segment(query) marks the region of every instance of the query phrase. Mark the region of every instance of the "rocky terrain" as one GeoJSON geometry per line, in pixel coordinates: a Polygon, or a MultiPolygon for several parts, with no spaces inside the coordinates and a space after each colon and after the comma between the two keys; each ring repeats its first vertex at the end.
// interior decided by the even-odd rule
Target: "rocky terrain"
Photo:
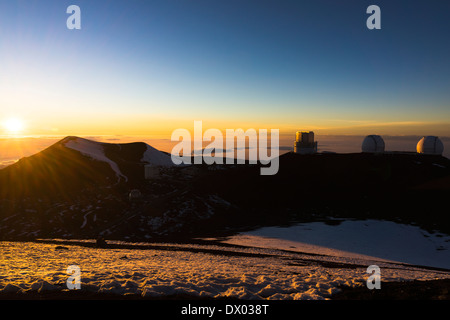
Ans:
{"type": "Polygon", "coordinates": [[[174,166],[168,154],[159,151],[144,143],[114,144],[101,143],[75,137],[68,137],[46,149],[0,170],[0,240],[27,240],[39,238],[96,238],[99,234],[108,239],[135,241],[165,240],[224,234],[269,225],[283,225],[301,221],[323,221],[333,217],[382,219],[419,225],[428,230],[450,231],[446,197],[450,188],[450,160],[444,157],[402,153],[369,154],[363,153],[344,154],[322,153],[311,155],[284,154],[280,158],[280,170],[276,176],[263,176],[259,175],[259,165],[206,165],[174,166]],[[156,171],[151,178],[145,179],[144,166],[150,163],[156,171]]]}

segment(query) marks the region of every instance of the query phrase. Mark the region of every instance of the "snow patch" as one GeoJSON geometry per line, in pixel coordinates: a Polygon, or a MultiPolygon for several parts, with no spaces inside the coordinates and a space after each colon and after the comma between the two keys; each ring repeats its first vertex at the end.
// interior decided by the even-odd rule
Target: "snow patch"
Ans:
{"type": "Polygon", "coordinates": [[[143,155],[141,162],[145,162],[152,165],[157,166],[169,167],[174,166],[174,165],[170,156],[158,150],[147,144],[146,143],[147,148],[143,155]]]}
{"type": "Polygon", "coordinates": [[[87,213],[83,215],[83,222],[81,226],[80,225],[80,229],[82,229],[86,226],[88,219],[87,221],[87,216],[92,213],[92,211],[88,211],[87,213]]]}
{"type": "Polygon", "coordinates": [[[128,178],[122,174],[117,164],[105,155],[103,147],[100,143],[77,137],[68,141],[63,144],[69,148],[77,151],[95,160],[105,162],[109,164],[111,168],[116,174],[119,183],[122,178],[127,182],[128,178]]]}
{"type": "Polygon", "coordinates": [[[450,235],[432,234],[416,226],[401,224],[389,221],[371,220],[361,221],[344,221],[338,225],[331,225],[321,222],[304,223],[288,227],[266,227],[234,236],[224,242],[232,244],[245,245],[255,247],[272,248],[322,254],[341,257],[364,259],[373,259],[399,262],[418,265],[450,269],[450,235]]]}

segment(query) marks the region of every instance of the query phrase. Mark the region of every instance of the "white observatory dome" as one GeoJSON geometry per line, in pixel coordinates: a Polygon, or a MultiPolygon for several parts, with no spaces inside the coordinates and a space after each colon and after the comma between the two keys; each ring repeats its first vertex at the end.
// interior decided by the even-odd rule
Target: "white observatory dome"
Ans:
{"type": "Polygon", "coordinates": [[[362,152],[371,153],[379,153],[384,152],[385,148],[385,144],[384,141],[381,136],[377,135],[369,135],[363,140],[362,147],[362,152]]]}
{"type": "Polygon", "coordinates": [[[444,147],[442,142],[438,137],[434,136],[425,136],[417,143],[417,147],[416,148],[418,153],[426,154],[441,155],[442,155],[444,147]]]}

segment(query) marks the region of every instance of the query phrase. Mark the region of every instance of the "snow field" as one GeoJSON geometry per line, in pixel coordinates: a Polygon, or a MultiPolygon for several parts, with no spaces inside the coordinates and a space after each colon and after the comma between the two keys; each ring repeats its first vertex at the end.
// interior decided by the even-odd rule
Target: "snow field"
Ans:
{"type": "Polygon", "coordinates": [[[229,238],[224,242],[233,244],[246,245],[253,247],[272,248],[314,253],[351,258],[359,258],[401,262],[411,264],[450,269],[450,235],[442,234],[438,232],[431,233],[416,226],[397,223],[389,221],[373,220],[360,220],[356,221],[346,220],[337,225],[330,225],[323,222],[313,222],[300,224],[287,227],[267,227],[239,234],[229,238]]]}

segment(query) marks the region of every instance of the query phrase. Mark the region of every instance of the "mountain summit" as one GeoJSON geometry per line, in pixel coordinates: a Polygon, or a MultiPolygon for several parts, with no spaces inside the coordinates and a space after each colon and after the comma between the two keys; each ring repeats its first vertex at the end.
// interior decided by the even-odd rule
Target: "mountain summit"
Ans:
{"type": "Polygon", "coordinates": [[[96,238],[99,234],[109,239],[142,241],[182,237],[227,234],[231,231],[265,225],[281,225],[295,221],[318,221],[329,218],[384,219],[418,224],[430,229],[450,230],[449,218],[445,211],[446,201],[449,188],[450,160],[441,156],[397,153],[373,154],[368,153],[299,155],[290,152],[279,157],[280,170],[275,176],[260,176],[260,165],[208,165],[174,166],[169,155],[143,143],[114,144],[98,142],[77,137],[67,137],[33,156],[24,158],[12,165],[0,170],[0,239],[71,238],[96,238]],[[157,166],[153,178],[145,180],[145,165],[157,166]]]}
{"type": "Polygon", "coordinates": [[[144,165],[151,165],[169,167],[173,166],[170,155],[160,151],[142,142],[119,144],[105,143],[72,136],[63,139],[44,150],[34,155],[20,159],[17,163],[7,167],[0,171],[0,183],[1,189],[0,194],[1,198],[35,197],[33,196],[45,197],[59,195],[71,195],[82,191],[86,188],[94,188],[98,189],[117,186],[124,183],[132,185],[138,183],[144,179],[144,165]]]}
{"type": "Polygon", "coordinates": [[[147,195],[154,193],[150,182],[145,179],[145,166],[150,165],[169,171],[174,165],[169,154],[160,151],[145,143],[141,142],[119,144],[99,142],[73,136],[68,136],[40,152],[28,157],[24,157],[12,165],[0,170],[0,238],[25,238],[54,235],[62,237],[67,236],[94,236],[106,226],[132,213],[134,203],[129,201],[129,195],[132,190],[147,190],[147,195]]]}

